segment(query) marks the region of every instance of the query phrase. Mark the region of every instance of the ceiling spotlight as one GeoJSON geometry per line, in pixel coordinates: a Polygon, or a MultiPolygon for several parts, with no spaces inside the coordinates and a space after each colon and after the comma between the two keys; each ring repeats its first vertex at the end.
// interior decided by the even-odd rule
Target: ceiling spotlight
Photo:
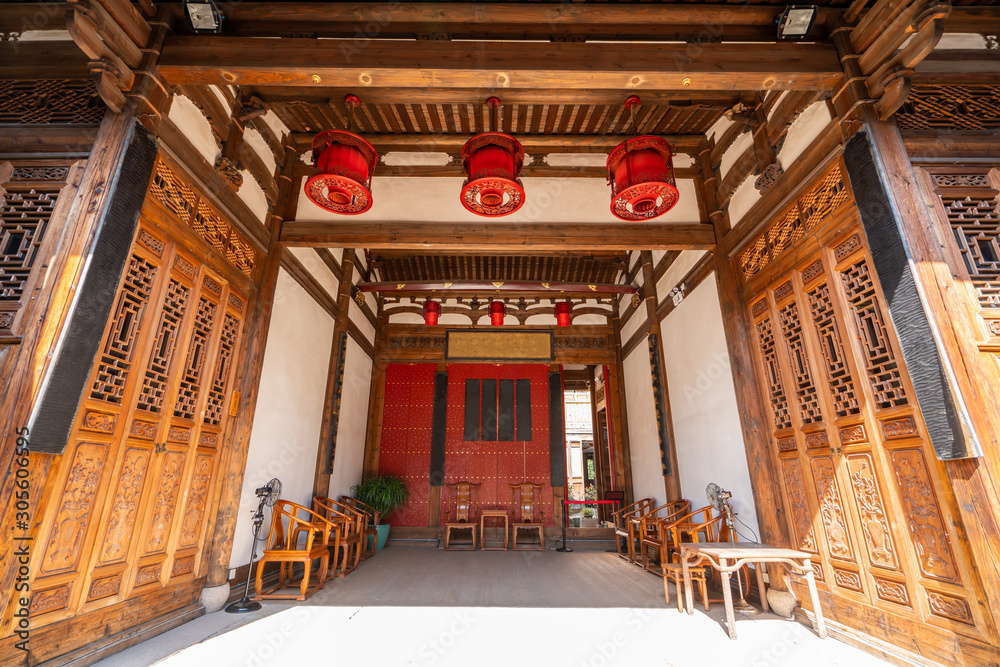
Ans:
{"type": "Polygon", "coordinates": [[[214,0],[184,0],[185,17],[191,30],[197,33],[221,33],[223,17],[214,0]]]}
{"type": "Polygon", "coordinates": [[[818,10],[816,5],[792,5],[785,8],[778,21],[778,38],[789,40],[803,39],[808,35],[814,23],[818,10]]]}

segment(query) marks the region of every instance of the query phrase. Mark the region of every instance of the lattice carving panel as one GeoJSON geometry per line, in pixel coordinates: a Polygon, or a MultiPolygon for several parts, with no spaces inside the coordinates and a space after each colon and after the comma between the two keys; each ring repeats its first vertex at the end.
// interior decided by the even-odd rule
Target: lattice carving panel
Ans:
{"type": "Polygon", "coordinates": [[[123,283],[114,312],[111,329],[106,335],[98,363],[98,370],[90,398],[120,404],[131,368],[139,331],[157,270],[156,266],[138,255],[132,255],[126,269],[123,283]]]}
{"type": "Polygon", "coordinates": [[[976,291],[982,308],[1000,308],[1000,203],[994,191],[966,196],[955,196],[943,193],[939,194],[959,250],[976,291]]]}
{"type": "Polygon", "coordinates": [[[980,84],[918,84],[913,85],[907,101],[896,116],[900,129],[913,130],[942,129],[984,131],[1000,129],[1000,85],[980,84]]]}
{"type": "Polygon", "coordinates": [[[174,408],[174,416],[191,420],[195,418],[203,368],[207,354],[207,350],[218,308],[216,304],[203,297],[199,301],[197,314],[195,318],[194,328],[182,371],[177,397],[174,408]]]}
{"type": "Polygon", "coordinates": [[[780,213],[775,218],[749,245],[740,256],[740,266],[744,280],[748,280],[768,266],[803,236],[808,233],[852,199],[841,165],[837,163],[824,175],[820,181],[780,213]]]}
{"type": "Polygon", "coordinates": [[[908,403],[899,368],[889,341],[884,319],[868,264],[864,258],[842,271],[841,276],[849,304],[852,310],[864,350],[866,371],[874,394],[877,408],[882,409],[903,406],[908,403]]]}
{"type": "Polygon", "coordinates": [[[209,204],[200,198],[195,189],[163,161],[158,159],[148,194],[162,205],[182,222],[190,227],[223,258],[244,275],[251,277],[257,262],[257,252],[249,241],[209,204]]]}
{"type": "Polygon", "coordinates": [[[227,313],[224,318],[219,351],[209,390],[207,405],[204,421],[208,424],[218,426],[223,416],[228,379],[231,371],[232,360],[239,338],[241,323],[239,319],[227,313]]]}
{"type": "Polygon", "coordinates": [[[836,417],[842,417],[858,414],[860,410],[858,399],[842,343],[841,335],[836,322],[836,317],[830,297],[828,284],[824,283],[807,293],[807,298],[811,315],[821,346],[827,382],[834,400],[836,417]]]}
{"type": "Polygon", "coordinates": [[[66,80],[0,80],[0,124],[52,124],[56,123],[99,124],[103,117],[105,108],[91,79],[70,81],[66,80]]]}
{"type": "Polygon", "coordinates": [[[789,362],[793,372],[796,391],[802,421],[806,424],[815,423],[823,420],[819,399],[809,366],[808,354],[804,344],[801,324],[796,303],[793,301],[779,310],[779,320],[783,336],[786,342],[789,362]]]}
{"type": "Polygon", "coordinates": [[[62,186],[22,188],[14,184],[7,184],[5,194],[0,200],[0,301],[11,302],[22,302],[24,288],[36,259],[38,248],[42,242],[62,186]]]}
{"type": "Polygon", "coordinates": [[[778,430],[791,427],[792,423],[786,394],[782,382],[776,352],[774,336],[769,318],[764,318],[756,324],[758,343],[763,359],[769,387],[770,399],[775,429],[778,430]]]}
{"type": "Polygon", "coordinates": [[[180,325],[187,308],[188,300],[191,289],[175,279],[169,281],[153,346],[143,381],[138,404],[138,408],[160,414],[168,382],[167,375],[176,346],[180,325]]]}

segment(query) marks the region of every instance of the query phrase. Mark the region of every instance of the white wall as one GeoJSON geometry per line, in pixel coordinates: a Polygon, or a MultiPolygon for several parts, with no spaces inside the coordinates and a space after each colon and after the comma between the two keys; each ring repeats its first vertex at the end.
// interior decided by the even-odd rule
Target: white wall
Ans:
{"type": "Polygon", "coordinates": [[[633,495],[635,499],[653,497],[658,505],[665,503],[666,497],[655,417],[652,383],[647,345],[644,341],[623,360],[623,371],[626,399],[633,484],[633,495]]]}
{"type": "MultiPolygon", "coordinates": [[[[712,481],[731,492],[734,512],[759,535],[750,479],[737,406],[715,277],[711,274],[661,322],[664,363],[669,392],[682,494],[691,501],[693,508],[707,505],[705,487],[712,481]]],[[[738,530],[749,537],[749,532],[737,523],[738,530]]],[[[632,430],[631,397],[629,397],[630,425],[632,430]]],[[[641,497],[638,487],[634,495],[641,497]]]]}
{"type": "MultiPolygon", "coordinates": [[[[282,269],[278,277],[273,310],[264,357],[258,397],[230,563],[230,568],[249,563],[252,525],[251,514],[258,504],[253,490],[275,477],[283,484],[282,498],[308,506],[311,501],[333,331],[333,318],[282,269]]],[[[363,412],[367,415],[367,388],[363,412]]],[[[345,399],[344,408],[350,410],[345,399]]]]}
{"type": "Polygon", "coordinates": [[[330,480],[328,496],[335,498],[350,493],[350,488],[361,480],[369,406],[370,387],[372,379],[372,361],[355,341],[349,337],[347,344],[334,467],[330,480]]]}

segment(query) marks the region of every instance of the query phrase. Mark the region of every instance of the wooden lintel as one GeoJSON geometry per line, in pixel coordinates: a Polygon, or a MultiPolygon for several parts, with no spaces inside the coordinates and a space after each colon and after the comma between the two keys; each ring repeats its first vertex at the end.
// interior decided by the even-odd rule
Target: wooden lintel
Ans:
{"type": "Polygon", "coordinates": [[[363,247],[371,249],[405,249],[495,252],[517,250],[546,251],[574,251],[604,249],[628,250],[633,249],[668,250],[693,249],[711,249],[715,247],[715,234],[711,225],[694,223],[539,224],[489,223],[375,222],[346,221],[313,222],[288,221],[283,227],[281,243],[290,246],[337,247],[363,247]]]}
{"type": "MultiPolygon", "coordinates": [[[[91,74],[87,57],[74,41],[34,41],[0,42],[0,80],[37,79],[57,79],[72,80],[91,79],[91,74]]],[[[65,22],[60,14],[58,23],[65,30],[65,22]]]]}
{"type": "Polygon", "coordinates": [[[408,292],[435,292],[439,291],[464,292],[503,292],[512,291],[520,293],[527,291],[535,291],[556,296],[564,292],[575,292],[598,295],[619,294],[631,294],[637,290],[633,286],[614,283],[599,283],[593,284],[554,282],[548,283],[521,281],[456,281],[452,282],[434,281],[408,281],[406,282],[384,282],[362,283],[357,286],[360,291],[388,294],[404,290],[408,292]]]}
{"type": "Polygon", "coordinates": [[[965,158],[996,158],[1000,153],[1000,136],[994,131],[919,130],[903,130],[901,135],[908,154],[912,160],[928,159],[935,160],[943,158],[954,159],[949,156],[961,156],[965,158]]]}
{"type": "Polygon", "coordinates": [[[982,49],[940,50],[933,52],[921,61],[914,71],[913,81],[923,83],[995,83],[1000,76],[1000,51],[982,49]]]}
{"type": "Polygon", "coordinates": [[[638,93],[647,90],[710,90],[831,89],[843,75],[834,47],[817,43],[718,44],[696,50],[685,44],[551,43],[529,42],[372,40],[353,53],[354,40],[283,38],[197,37],[167,38],[158,65],[162,76],[172,84],[344,86],[355,86],[361,95],[366,87],[413,87],[415,83],[437,88],[498,88],[545,89],[616,88],[638,93]]]}

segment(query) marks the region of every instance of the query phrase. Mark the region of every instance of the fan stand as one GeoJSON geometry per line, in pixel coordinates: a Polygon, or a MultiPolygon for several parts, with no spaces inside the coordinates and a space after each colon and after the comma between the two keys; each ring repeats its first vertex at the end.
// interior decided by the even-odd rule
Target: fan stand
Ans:
{"type": "Polygon", "coordinates": [[[262,606],[260,602],[249,600],[248,595],[253,570],[252,566],[255,559],[256,546],[263,521],[263,508],[268,498],[268,494],[261,494],[259,504],[256,512],[253,518],[253,541],[251,557],[245,587],[244,594],[241,600],[229,604],[224,610],[228,613],[245,613],[260,610],[262,606]]]}
{"type": "MultiPolygon", "coordinates": [[[[755,615],[760,613],[760,610],[747,602],[744,596],[742,582],[742,577],[740,568],[735,570],[739,599],[733,601],[733,612],[745,615],[755,615]]],[[[735,526],[731,504],[727,501],[722,501],[723,508],[726,518],[726,522],[730,529],[730,541],[735,533],[735,526]]]]}

